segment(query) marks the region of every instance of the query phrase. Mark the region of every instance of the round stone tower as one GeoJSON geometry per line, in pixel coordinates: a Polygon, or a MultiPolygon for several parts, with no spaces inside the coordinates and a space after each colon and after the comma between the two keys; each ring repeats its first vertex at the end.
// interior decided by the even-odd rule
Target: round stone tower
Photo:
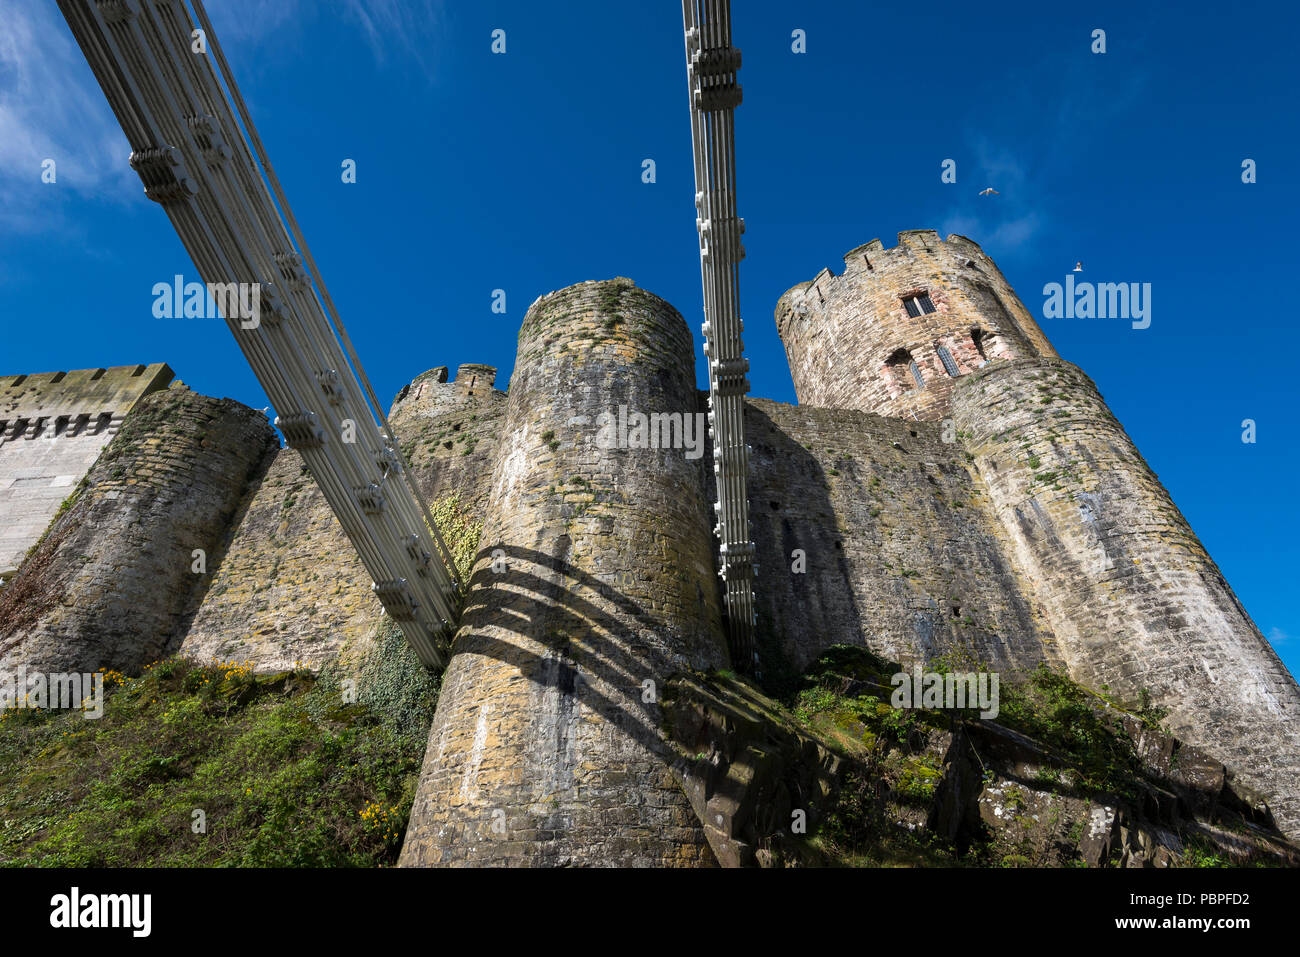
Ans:
{"type": "Polygon", "coordinates": [[[713,861],[705,836],[671,768],[657,700],[669,677],[685,668],[712,669],[727,663],[706,499],[703,412],[692,375],[693,340],[683,319],[669,304],[622,279],[572,286],[538,299],[524,317],[507,409],[471,591],[446,674],[401,858],[403,866],[592,864],[634,866],[694,865],[713,861]],[[698,439],[698,454],[683,438],[698,439]]]}
{"type": "Polygon", "coordinates": [[[1080,369],[1059,359],[1028,359],[990,367],[963,379],[953,391],[952,412],[957,435],[987,487],[991,503],[1009,537],[1019,570],[1034,584],[1073,678],[1095,689],[1107,688],[1124,702],[1138,704],[1145,689],[1154,705],[1168,709],[1168,725],[1180,738],[1205,749],[1266,797],[1283,832],[1300,837],[1300,689],[1233,593],[1226,580],[1090,380],[1080,369]]]}
{"type": "Polygon", "coordinates": [[[909,419],[938,420],[947,416],[954,381],[990,362],[1056,355],[1055,351],[997,267],[972,240],[953,234],[943,241],[933,229],[900,232],[898,246],[886,250],[877,239],[846,254],[841,276],[826,268],[811,281],[789,289],[780,299],[775,313],[800,405],[853,409],[909,419]]]}
{"type": "Polygon", "coordinates": [[[1043,608],[1059,654],[1076,680],[1136,706],[1146,692],[1181,738],[1210,752],[1242,780],[1265,795],[1283,832],[1300,837],[1300,689],[1245,610],[1179,510],[1084,372],[1060,358],[1000,272],[974,242],[954,234],[942,242],[933,231],[900,232],[898,246],[886,251],[877,240],[847,254],[842,276],[827,271],[783,294],[775,312],[800,404],[860,410],[903,419],[952,420],[954,436],[983,487],[1018,572],[1043,608]]]}
{"type": "Polygon", "coordinates": [[[121,428],[0,595],[0,672],[20,667],[48,672],[91,672],[105,667],[134,675],[146,664],[175,652],[188,622],[220,562],[226,534],[245,497],[279,442],[264,415],[231,400],[201,396],[178,384],[146,396],[129,411],[121,428]]]}

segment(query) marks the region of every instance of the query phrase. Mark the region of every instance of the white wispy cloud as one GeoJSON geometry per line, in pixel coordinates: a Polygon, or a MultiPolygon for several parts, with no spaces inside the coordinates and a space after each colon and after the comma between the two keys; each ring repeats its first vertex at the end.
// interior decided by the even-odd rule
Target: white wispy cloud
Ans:
{"type": "Polygon", "coordinates": [[[426,67],[427,63],[422,55],[435,43],[444,20],[444,0],[340,0],[337,4],[327,5],[301,0],[230,0],[222,3],[213,3],[206,8],[223,46],[236,42],[270,43],[283,41],[316,17],[342,17],[359,27],[374,60],[381,64],[415,56],[426,67]]]}
{"type": "Polygon", "coordinates": [[[1035,200],[1036,192],[1023,164],[1017,157],[996,148],[984,137],[977,136],[973,145],[974,160],[965,177],[958,180],[965,193],[960,207],[952,209],[941,220],[940,230],[942,234],[957,233],[973,239],[989,250],[1005,250],[1025,245],[1033,239],[1043,224],[1043,218],[1035,200]],[[973,199],[974,193],[986,187],[998,190],[998,195],[973,199]],[[979,212],[971,213],[972,204],[979,212]]]}
{"type": "Polygon", "coordinates": [[[1023,73],[1048,79],[1039,84],[1005,83],[999,89],[1001,99],[995,114],[982,107],[966,120],[963,139],[967,159],[960,165],[958,184],[947,189],[961,190],[960,199],[939,217],[942,233],[955,232],[976,240],[993,255],[1030,244],[1052,226],[1051,196],[1060,189],[1060,178],[1072,174],[1072,156],[1081,137],[1105,130],[1114,121],[1137,107],[1148,84],[1148,75],[1141,69],[1126,72],[1124,79],[1107,87],[1104,105],[1097,105],[1095,63],[1081,58],[1061,60],[1058,51],[1043,52],[1038,66],[1023,73]],[[1000,117],[1041,117],[1036,134],[1026,140],[1020,131],[999,132],[1000,117]],[[998,190],[998,195],[975,198],[978,191],[988,186],[998,190]],[[1019,144],[1014,154],[1004,144],[1014,139],[1019,144]]]}
{"type": "Polygon", "coordinates": [[[346,0],[346,8],[349,15],[357,19],[366,30],[367,40],[377,61],[384,62],[390,54],[416,57],[423,61],[421,54],[432,46],[442,22],[442,0],[346,0]]]}
{"type": "Polygon", "coordinates": [[[126,163],[129,148],[75,42],[53,3],[0,0],[0,225],[15,231],[49,227],[58,214],[49,201],[56,195],[49,191],[59,187],[90,195],[127,195],[132,181],[139,185],[126,163]],[[55,185],[41,182],[44,161],[54,160],[55,185]]]}
{"type": "MultiPolygon", "coordinates": [[[[78,196],[111,202],[127,202],[138,198],[140,182],[126,163],[130,147],[57,7],[47,0],[0,0],[0,227],[12,232],[44,231],[66,227],[59,211],[69,189],[78,196]],[[56,185],[41,182],[44,160],[55,160],[56,185]]],[[[305,25],[317,16],[342,16],[356,24],[375,63],[408,63],[427,70],[427,53],[436,41],[442,18],[442,0],[344,0],[341,8],[322,11],[318,5],[297,0],[232,0],[211,4],[208,11],[223,48],[237,44],[265,50],[300,38],[305,25]]]]}
{"type": "Polygon", "coordinates": [[[1035,201],[1036,192],[1022,161],[1004,150],[996,149],[985,137],[976,137],[972,150],[974,154],[974,170],[969,171],[961,187],[967,194],[960,210],[951,210],[941,221],[940,234],[958,233],[973,239],[990,250],[1004,250],[1025,245],[1033,239],[1043,224],[1043,218],[1035,201]],[[995,188],[1000,195],[972,199],[973,194],[986,186],[995,188]],[[979,212],[970,213],[972,206],[979,212]]]}
{"type": "Polygon", "coordinates": [[[1278,646],[1290,642],[1290,636],[1277,626],[1271,629],[1268,637],[1271,644],[1278,646]]]}

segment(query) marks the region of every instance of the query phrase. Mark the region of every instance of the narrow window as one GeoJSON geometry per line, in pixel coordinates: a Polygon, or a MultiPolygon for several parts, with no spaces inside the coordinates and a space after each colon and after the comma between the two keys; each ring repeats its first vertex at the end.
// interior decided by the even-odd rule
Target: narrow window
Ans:
{"type": "Polygon", "coordinates": [[[945,370],[950,377],[958,377],[960,373],[956,364],[949,350],[944,345],[937,345],[936,350],[945,370]]]}
{"type": "Polygon", "coordinates": [[[915,388],[924,388],[924,381],[911,353],[906,348],[900,348],[890,355],[885,364],[885,372],[900,392],[906,392],[911,391],[915,388]]]}
{"type": "Polygon", "coordinates": [[[982,329],[976,328],[971,330],[972,343],[981,359],[987,361],[985,346],[987,338],[987,334],[982,329]]]}
{"type": "Polygon", "coordinates": [[[918,389],[923,389],[925,384],[919,367],[915,361],[910,361],[909,367],[918,389]]]}
{"type": "Polygon", "coordinates": [[[904,304],[910,317],[918,317],[923,314],[934,313],[936,310],[927,292],[904,298],[904,304]]]}

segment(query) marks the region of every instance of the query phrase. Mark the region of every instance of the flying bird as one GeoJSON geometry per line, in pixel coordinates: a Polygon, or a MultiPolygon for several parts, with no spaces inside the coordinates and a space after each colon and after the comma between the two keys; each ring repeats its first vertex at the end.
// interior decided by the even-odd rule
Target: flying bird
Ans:
{"type": "Polygon", "coordinates": [[[981,196],[996,195],[1000,195],[999,191],[995,190],[991,186],[980,191],[979,194],[981,196]]]}

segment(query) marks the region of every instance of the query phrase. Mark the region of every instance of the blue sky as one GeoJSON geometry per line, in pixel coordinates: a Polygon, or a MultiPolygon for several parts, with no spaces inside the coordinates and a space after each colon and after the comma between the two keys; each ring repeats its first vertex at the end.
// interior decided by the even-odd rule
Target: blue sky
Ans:
{"type": "MultiPolygon", "coordinates": [[[[733,15],[746,99],[737,116],[740,211],[748,223],[741,289],[754,395],[793,402],[793,389],[771,313],[779,295],[862,243],[916,227],[960,232],[980,242],[1040,319],[1044,284],[1061,281],[1077,259],[1090,280],[1152,283],[1152,327],[1141,331],[1114,320],[1041,320],[1060,353],[1090,374],[1293,674],[1300,671],[1300,620],[1293,589],[1300,525],[1293,507],[1297,454],[1288,283],[1295,277],[1297,186],[1295,7],[1215,4],[872,4],[814,1],[738,3],[733,15]],[[957,160],[957,184],[939,180],[945,158],[957,160]],[[1244,158],[1258,163],[1258,183],[1241,183],[1244,158]],[[1094,28],[1107,31],[1107,53],[1090,52],[1094,28]],[[807,54],[790,51],[795,28],[807,31],[807,54]],[[1245,418],[1257,421],[1257,443],[1240,441],[1245,418]]],[[[624,275],[673,302],[697,331],[701,317],[680,8],[673,0],[522,2],[209,0],[210,13],[279,174],[381,399],[431,366],[491,362],[507,384],[521,315],[538,295],[578,281],[624,275]],[[507,54],[490,53],[491,31],[506,30],[507,54]],[[507,290],[507,314],[490,312],[495,288],[507,290]],[[643,159],[656,160],[657,183],[641,182],[643,159]],[[357,183],[343,184],[339,165],[356,160],[357,183]]],[[[197,275],[160,209],[144,199],[125,161],[128,148],[54,4],[41,0],[0,1],[0,374],[166,361],[196,390],[265,407],[268,402],[220,321],[153,319],[153,283],[197,275]],[[41,183],[42,159],[57,160],[57,183],[41,183]]]]}

